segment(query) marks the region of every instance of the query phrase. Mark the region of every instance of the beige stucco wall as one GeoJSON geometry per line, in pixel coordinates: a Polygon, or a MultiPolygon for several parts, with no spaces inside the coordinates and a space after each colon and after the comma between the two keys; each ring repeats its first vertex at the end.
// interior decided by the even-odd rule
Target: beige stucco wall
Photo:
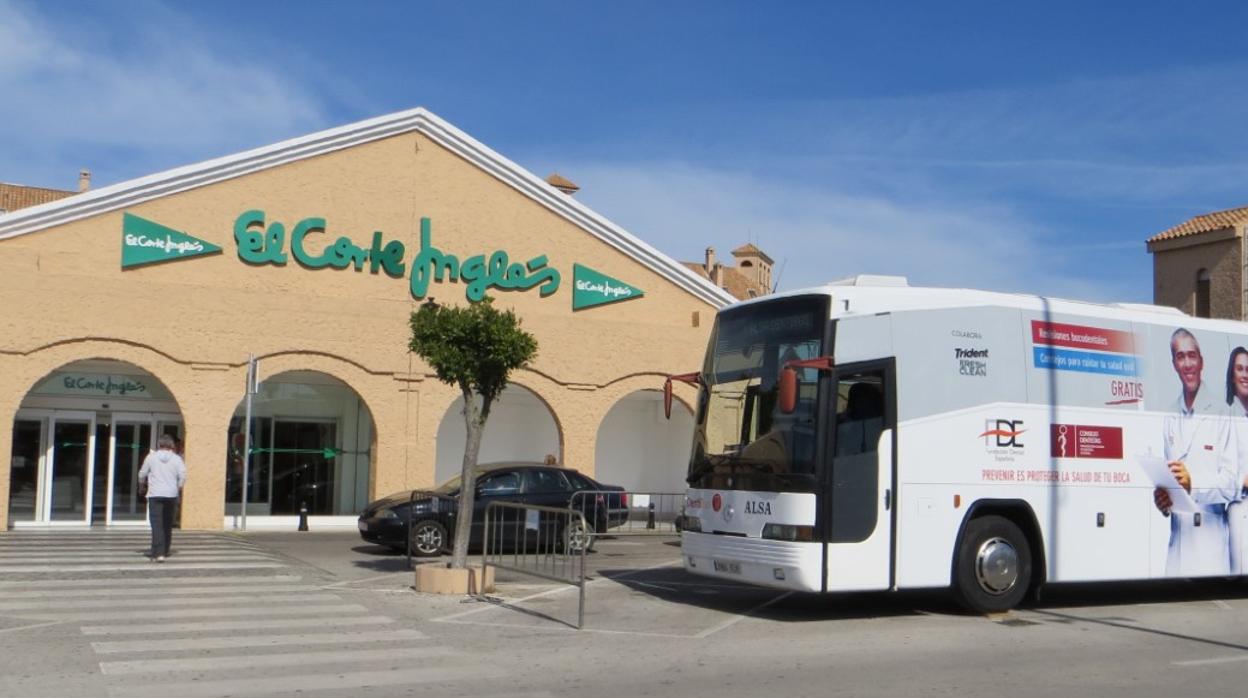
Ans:
{"type": "Polygon", "coordinates": [[[1197,275],[1200,269],[1208,269],[1210,274],[1210,309],[1211,317],[1244,320],[1242,295],[1243,283],[1243,268],[1241,260],[1242,238],[1229,235],[1205,234],[1167,245],[1156,245],[1152,248],[1154,272],[1154,303],[1177,308],[1188,314],[1195,315],[1195,295],[1197,275]]]}
{"type": "MultiPolygon", "coordinates": [[[[432,484],[436,428],[457,392],[433,379],[424,365],[407,352],[408,318],[419,302],[410,297],[408,281],[365,271],[303,268],[290,255],[289,234],[299,220],[316,215],[327,219],[326,234],[307,238],[313,253],[343,234],[367,248],[374,230],[405,243],[406,277],[419,246],[419,219],[432,218],[432,245],[461,259],[503,248],[517,262],[545,253],[563,278],[556,294],[490,291],[500,306],[513,308],[541,345],[537,361],[514,378],[550,405],[560,429],[564,463],[592,474],[596,428],[615,401],[634,390],[659,388],[662,375],[698,368],[715,309],[423,136],[413,132],[138,204],[124,210],[221,246],[223,254],[125,270],[120,269],[121,209],[0,242],[0,424],[11,424],[19,404],[37,380],[69,362],[92,358],[122,359],[150,371],[171,390],[184,416],[189,480],[183,512],[184,528],[220,529],[224,513],[225,438],[229,421],[242,395],[247,353],[257,354],[268,377],[286,370],[316,370],[339,378],[360,393],[377,423],[370,494],[432,484]],[[284,267],[247,265],[238,256],[232,228],[239,213],[257,208],[286,226],[288,263],[284,267]],[[644,290],[644,298],[572,312],[572,263],[582,264],[644,290]]],[[[428,293],[444,303],[465,304],[464,284],[433,283],[428,293]]],[[[9,468],[0,468],[0,530],[7,526],[9,468]]],[[[11,429],[0,427],[0,453],[10,452],[11,429]]]]}

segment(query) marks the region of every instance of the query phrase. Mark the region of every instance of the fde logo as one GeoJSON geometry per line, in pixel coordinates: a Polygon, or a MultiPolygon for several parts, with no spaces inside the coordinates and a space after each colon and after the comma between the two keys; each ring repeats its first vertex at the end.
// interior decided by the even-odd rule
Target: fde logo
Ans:
{"type": "Polygon", "coordinates": [[[1026,430],[1022,428],[1024,420],[987,419],[985,423],[985,431],[978,436],[985,439],[985,447],[990,449],[995,448],[1023,449],[1025,445],[1018,439],[1026,430]]]}

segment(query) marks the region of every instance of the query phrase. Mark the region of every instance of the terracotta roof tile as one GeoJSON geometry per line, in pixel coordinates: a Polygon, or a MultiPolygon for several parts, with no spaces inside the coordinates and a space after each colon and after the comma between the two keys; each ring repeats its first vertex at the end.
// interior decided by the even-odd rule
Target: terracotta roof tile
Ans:
{"type": "Polygon", "coordinates": [[[2,183],[0,183],[0,212],[9,212],[28,207],[46,203],[71,196],[77,192],[2,183]]]}
{"type": "MultiPolygon", "coordinates": [[[[722,276],[722,288],[739,300],[745,300],[768,293],[768,289],[754,283],[751,279],[734,267],[721,266],[722,276]]],[[[681,264],[705,279],[711,280],[702,263],[694,262],[681,262],[681,264]]]]}
{"type": "Polygon", "coordinates": [[[1231,228],[1248,221],[1248,207],[1241,207],[1196,216],[1178,225],[1168,229],[1149,238],[1147,242],[1151,243],[1178,238],[1221,229],[1231,228]]]}
{"type": "Polygon", "coordinates": [[[557,173],[553,173],[545,179],[547,183],[565,193],[570,194],[574,193],[579,190],[579,186],[557,173]]]}

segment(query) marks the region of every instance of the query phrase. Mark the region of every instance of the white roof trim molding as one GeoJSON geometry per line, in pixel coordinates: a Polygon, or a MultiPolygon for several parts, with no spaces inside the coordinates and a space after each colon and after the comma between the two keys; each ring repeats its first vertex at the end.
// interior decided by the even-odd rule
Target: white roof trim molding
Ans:
{"type": "Polygon", "coordinates": [[[656,249],[422,107],[338,127],[240,153],[174,169],[70,196],[64,199],[0,215],[0,240],[11,238],[266,169],[412,131],[419,132],[633,259],[696,297],[718,308],[737,299],[656,249]]]}

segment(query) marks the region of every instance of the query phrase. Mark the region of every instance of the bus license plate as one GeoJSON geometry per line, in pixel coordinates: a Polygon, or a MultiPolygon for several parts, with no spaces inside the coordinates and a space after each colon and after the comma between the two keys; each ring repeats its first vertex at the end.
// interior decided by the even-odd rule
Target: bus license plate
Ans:
{"type": "Polygon", "coordinates": [[[741,567],[739,562],[733,561],[729,561],[713,560],[713,567],[716,572],[721,572],[733,574],[741,574],[741,567]]]}

